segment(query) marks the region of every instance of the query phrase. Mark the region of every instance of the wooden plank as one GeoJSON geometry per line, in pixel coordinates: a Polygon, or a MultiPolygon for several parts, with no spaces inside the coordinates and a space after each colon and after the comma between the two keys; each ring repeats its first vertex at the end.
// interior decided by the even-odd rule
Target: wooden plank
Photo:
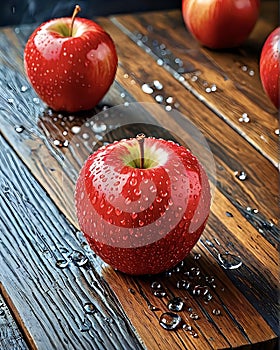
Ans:
{"type": "MultiPolygon", "coordinates": [[[[230,138],[223,144],[227,146],[224,155],[220,143],[221,130],[215,131],[219,124],[212,122],[215,126],[207,135],[215,149],[215,159],[223,169],[219,169],[219,191],[227,193],[220,193],[218,198],[222,205],[215,207],[215,214],[203,238],[204,245],[199,249],[205,258],[206,263],[199,262],[201,270],[205,271],[205,275],[215,275],[218,270],[218,279],[227,287],[226,300],[223,304],[222,289],[217,290],[212,304],[206,304],[189,295],[190,302],[200,314],[200,319],[192,321],[195,328],[199,333],[199,338],[194,338],[187,332],[180,331],[168,333],[158,325],[158,313],[153,313],[147,306],[147,298],[152,298],[165,311],[167,306],[153,296],[150,289],[150,281],[142,278],[130,278],[117,273],[106,267],[102,269],[96,265],[105,280],[109,281],[126,312],[145,344],[152,349],[158,340],[163,348],[167,345],[189,346],[189,348],[216,348],[256,344],[265,341],[265,346],[272,348],[275,342],[275,334],[263,319],[270,311],[270,299],[264,302],[263,318],[245,298],[263,292],[262,285],[256,283],[260,275],[268,289],[265,293],[275,295],[275,288],[265,273],[260,252],[256,252],[248,259],[245,253],[246,247],[243,239],[239,237],[237,226],[240,220],[247,231],[250,227],[243,217],[245,212],[233,206],[235,196],[228,189],[232,188],[245,197],[245,201],[254,202],[257,206],[266,195],[249,181],[238,182],[233,174],[243,162],[250,153],[256,151],[241,139],[241,147],[245,146],[245,154],[241,161],[238,152],[232,152],[230,138]],[[212,239],[215,229],[222,227],[220,240],[226,246],[233,238],[227,239],[232,235],[238,250],[242,252],[246,268],[230,273],[220,268],[212,250],[205,247],[205,239],[212,239]],[[225,312],[222,319],[229,328],[221,328],[221,321],[209,316],[213,305],[221,308],[225,312]],[[227,222],[226,210],[231,210],[236,221],[236,227],[227,222]],[[134,297],[130,290],[134,285],[141,289],[136,298],[141,297],[140,301],[134,297]],[[231,304],[232,299],[237,301],[242,305],[242,314],[238,315],[235,304],[231,304]],[[252,328],[251,317],[256,317],[256,328],[252,328]],[[246,278],[252,285],[252,289],[244,285],[246,278]],[[152,336],[147,330],[151,321],[152,336]],[[243,285],[236,282],[243,279],[243,285]],[[238,285],[239,290],[233,286],[238,285]]],[[[34,100],[35,96],[32,90],[20,95],[20,87],[27,82],[22,76],[14,71],[9,71],[6,66],[2,75],[7,73],[11,87],[8,91],[11,95],[2,95],[3,108],[1,112],[2,123],[1,128],[5,136],[60,208],[75,223],[75,214],[70,206],[75,177],[84,156],[91,148],[90,142],[96,142],[98,133],[91,133],[90,138],[85,140],[81,131],[76,137],[69,133],[70,147],[55,147],[53,141],[62,137],[66,127],[70,130],[78,121],[63,115],[59,116],[45,108],[41,101],[34,100]],[[24,132],[16,132],[15,127],[25,116],[24,132]],[[21,110],[18,109],[17,100],[20,99],[21,110]],[[65,173],[68,182],[64,183],[65,173]],[[13,101],[7,101],[12,95],[13,101]],[[56,183],[64,186],[55,186],[56,183]]],[[[152,101],[154,97],[143,94],[140,83],[159,75],[157,65],[145,55],[143,59],[147,62],[147,73],[131,63],[132,53],[143,54],[142,50],[133,45],[121,32],[114,28],[111,32],[117,36],[117,46],[121,43],[126,48],[122,52],[117,80],[126,88],[125,93],[117,83],[106,98],[114,104],[123,101],[123,93],[125,100],[152,101]],[[132,80],[131,72],[135,73],[132,80]]],[[[206,109],[196,107],[196,100],[190,95],[188,103],[195,112],[186,113],[204,130],[202,121],[204,117],[211,126],[211,118],[217,118],[206,109]]],[[[169,74],[160,72],[165,85],[171,86],[163,92],[168,96],[175,91],[182,95],[180,102],[183,112],[188,111],[187,104],[183,105],[185,91],[169,74]]],[[[248,244],[258,243],[262,246],[267,244],[252,226],[251,237],[248,244]]],[[[255,156],[264,164],[268,164],[269,175],[276,178],[276,169],[256,152],[255,156]]],[[[265,174],[254,164],[250,164],[253,175],[256,170],[261,183],[265,183],[265,174]]],[[[83,115],[79,121],[85,128],[84,132],[89,134],[90,126],[86,127],[86,120],[93,115],[83,115]]],[[[277,186],[265,190],[271,191],[272,199],[276,198],[277,186]]],[[[171,284],[168,290],[175,295],[179,291],[171,284]]],[[[270,259],[267,264],[275,271],[274,261],[270,259]]],[[[134,136],[135,132],[132,128],[124,134],[134,136]]],[[[117,138],[121,135],[114,131],[109,137],[117,138]]],[[[275,316],[267,322],[274,328],[275,316]]],[[[276,251],[271,244],[270,249],[272,258],[276,251]]],[[[163,281],[168,284],[168,276],[163,276],[163,281]]],[[[235,135],[231,128],[227,127],[226,131],[235,135]]],[[[183,317],[190,317],[185,309],[183,317]]],[[[185,261],[188,266],[193,259],[185,261]]],[[[274,203],[271,208],[277,212],[274,203]]],[[[222,126],[223,133],[227,126],[222,126]]],[[[272,307],[276,307],[274,300],[272,307]]],[[[253,299],[252,304],[257,305],[253,299]]]]}
{"type": "MultiPolygon", "coordinates": [[[[179,104],[178,110],[194,123],[204,134],[213,152],[215,161],[217,166],[217,186],[233,203],[236,197],[243,208],[251,207],[256,208],[263,212],[268,221],[272,220],[276,225],[279,217],[278,196],[278,183],[277,185],[278,171],[244,140],[235,133],[230,127],[223,123],[216,117],[200,104],[197,104],[195,99],[182,88],[167,72],[161,71],[153,61],[148,59],[146,54],[134,46],[129,44],[129,40],[121,31],[116,29],[113,24],[105,20],[99,21],[111,34],[117,45],[120,65],[117,75],[117,79],[133,96],[138,101],[155,102],[156,93],[152,95],[148,95],[143,92],[141,88],[142,84],[151,82],[160,76],[165,88],[159,92],[165,100],[170,96],[174,97],[175,102],[179,104]],[[248,181],[239,181],[234,175],[235,171],[245,171],[248,176],[248,181]],[[129,58],[136,54],[140,62],[145,61],[146,63],[145,70],[133,60],[129,58]],[[267,186],[267,182],[268,176],[271,180],[270,186],[267,186]],[[269,195],[266,191],[271,191],[269,195]],[[123,45],[126,49],[122,50],[123,45]],[[261,205],[261,209],[257,207],[261,205]]],[[[178,135],[181,129],[177,125],[178,135]]],[[[184,140],[184,136],[180,135],[184,140]]]]}
{"type": "Polygon", "coordinates": [[[18,322],[24,331],[30,347],[34,349],[96,349],[143,348],[132,331],[129,324],[122,311],[116,302],[115,297],[108,285],[97,271],[101,269],[102,262],[91,253],[79,233],[70,225],[54,205],[26,168],[18,159],[1,137],[0,142],[1,149],[0,160],[1,167],[0,180],[1,187],[0,198],[1,203],[0,210],[1,251],[0,255],[1,269],[0,273],[1,289],[18,322]]]}
{"type": "Polygon", "coordinates": [[[148,14],[117,16],[112,18],[113,23],[118,27],[165,69],[171,73],[184,87],[190,91],[211,110],[227,123],[264,155],[277,167],[279,162],[278,151],[278,141],[274,130],[279,129],[276,110],[262,89],[259,76],[258,56],[265,37],[277,25],[269,22],[262,16],[248,42],[238,49],[218,52],[201,47],[192,37],[185,28],[180,11],[174,11],[154,13],[152,17],[148,14]],[[244,114],[250,122],[239,122],[244,114]],[[166,28],[173,28],[167,31],[166,28]]]}
{"type": "Polygon", "coordinates": [[[27,350],[28,348],[26,343],[22,335],[22,333],[19,329],[6,303],[2,295],[0,293],[0,346],[2,350],[8,350],[12,349],[23,350],[27,350]]]}

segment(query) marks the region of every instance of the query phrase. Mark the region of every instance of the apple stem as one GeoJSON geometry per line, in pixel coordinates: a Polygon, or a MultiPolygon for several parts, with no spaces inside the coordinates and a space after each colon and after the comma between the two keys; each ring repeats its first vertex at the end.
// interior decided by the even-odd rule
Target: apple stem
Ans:
{"type": "Polygon", "coordinates": [[[81,7],[78,5],[76,5],[72,15],[71,24],[69,36],[72,37],[73,33],[74,22],[77,15],[81,10],[81,7]]]}
{"type": "Polygon", "coordinates": [[[137,135],[136,138],[138,142],[140,150],[140,164],[139,168],[143,169],[144,167],[144,140],[146,136],[144,133],[141,133],[137,135]]]}

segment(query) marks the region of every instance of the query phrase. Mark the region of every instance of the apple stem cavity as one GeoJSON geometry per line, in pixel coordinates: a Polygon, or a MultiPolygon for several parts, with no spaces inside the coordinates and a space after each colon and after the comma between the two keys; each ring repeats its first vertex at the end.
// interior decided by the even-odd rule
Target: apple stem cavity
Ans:
{"type": "Polygon", "coordinates": [[[76,5],[72,15],[71,24],[69,35],[71,37],[73,36],[73,32],[74,22],[77,15],[81,10],[81,7],[78,5],[76,5]]]}
{"type": "Polygon", "coordinates": [[[137,135],[136,138],[138,142],[140,151],[140,161],[139,168],[142,169],[144,168],[144,140],[146,136],[144,133],[141,133],[137,135]]]}

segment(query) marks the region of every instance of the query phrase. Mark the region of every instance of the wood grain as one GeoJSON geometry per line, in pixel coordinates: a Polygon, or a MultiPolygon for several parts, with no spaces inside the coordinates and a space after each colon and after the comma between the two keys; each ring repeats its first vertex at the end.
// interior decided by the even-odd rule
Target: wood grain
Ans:
{"type": "MultiPolygon", "coordinates": [[[[99,20],[115,41],[119,56],[119,66],[115,83],[100,105],[95,110],[75,116],[55,112],[47,108],[36,96],[23,75],[22,50],[30,28],[6,29],[0,32],[2,44],[12,49],[0,57],[0,70],[1,132],[6,140],[1,139],[2,184],[1,226],[3,233],[1,255],[3,268],[1,272],[2,288],[32,347],[41,349],[59,344],[63,348],[119,348],[204,349],[249,348],[272,349],[277,346],[278,320],[277,289],[277,271],[279,231],[276,225],[279,214],[278,201],[277,170],[273,165],[267,151],[258,152],[254,144],[230,123],[223,121],[215,107],[198,101],[193,91],[189,91],[170,74],[170,70],[162,68],[122,29],[133,25],[138,30],[148,23],[146,15],[136,15],[134,25],[132,16],[118,17],[117,21],[99,20]],[[216,164],[217,188],[208,225],[200,241],[182,267],[161,276],[132,278],[116,272],[104,264],[90,252],[77,229],[73,200],[74,186],[78,171],[88,154],[101,145],[119,138],[133,136],[140,130],[150,135],[189,140],[190,136],[180,123],[169,116],[151,115],[149,108],[143,108],[142,123],[118,128],[114,114],[105,117],[107,107],[137,101],[154,103],[156,94],[148,95],[142,91],[142,84],[154,82],[158,78],[165,86],[160,92],[165,102],[170,95],[175,98],[172,108],[179,111],[202,131],[211,147],[216,164]],[[167,301],[174,296],[181,296],[186,304],[181,314],[183,322],[190,323],[198,338],[182,327],[175,332],[168,332],[160,327],[158,321],[162,312],[167,311],[167,301]],[[200,278],[188,277],[192,285],[203,284],[211,291],[211,302],[192,295],[192,288],[188,291],[176,288],[178,281],[187,276],[192,267],[199,268],[200,278]],[[75,250],[79,250],[90,259],[90,264],[80,268],[72,261],[62,270],[54,265],[75,250]],[[244,263],[236,270],[224,270],[218,258],[218,251],[232,253],[244,263]],[[168,294],[162,299],[154,297],[150,283],[159,280],[168,294]],[[92,122],[100,121],[94,116],[103,109],[105,131],[94,131],[92,122]],[[91,315],[85,314],[83,304],[90,300],[99,311],[91,315]],[[241,182],[235,175],[235,171],[245,170],[249,178],[241,182]],[[190,319],[190,307],[200,316],[198,320],[190,319]],[[213,309],[221,309],[221,315],[215,317],[213,309]],[[73,127],[81,127],[78,133],[73,133],[73,127]],[[168,126],[177,132],[170,134],[168,126]],[[148,127],[146,121],[154,123],[148,127]],[[272,183],[267,186],[268,177],[272,183]],[[74,225],[70,225],[63,215],[74,225]],[[39,339],[43,332],[44,340],[39,339]]],[[[157,14],[156,26],[163,29],[167,16],[176,29],[178,12],[157,14]]],[[[206,68],[215,77],[226,68],[212,63],[206,68]]],[[[271,108],[265,97],[258,108],[271,108]]],[[[273,115],[268,110],[263,116],[266,123],[273,115]]],[[[157,34],[162,39],[162,29],[157,34]]],[[[269,150],[274,146],[270,143],[269,150]]]]}
{"type": "Polygon", "coordinates": [[[136,16],[117,16],[112,18],[113,23],[117,26],[140,47],[165,69],[171,73],[182,85],[235,130],[271,161],[277,167],[278,161],[277,135],[273,132],[278,128],[277,112],[262,89],[259,77],[258,59],[260,50],[264,39],[273,28],[273,23],[268,22],[261,18],[248,42],[239,49],[222,52],[218,52],[201,48],[186,29],[183,23],[180,11],[176,10],[172,12],[155,13],[152,17],[148,14],[136,16]],[[250,123],[238,122],[245,112],[250,119],[250,123]],[[177,65],[176,60],[183,65],[177,65]],[[210,89],[215,86],[214,92],[210,89]],[[167,31],[166,28],[173,28],[167,31]]]}
{"type": "Polygon", "coordinates": [[[12,349],[23,350],[27,350],[28,348],[20,330],[19,329],[7,305],[4,300],[2,295],[0,293],[0,346],[2,350],[8,350],[12,349]]]}
{"type": "Polygon", "coordinates": [[[0,278],[1,282],[1,290],[4,294],[27,338],[29,345],[33,349],[110,349],[129,348],[142,349],[141,345],[131,330],[129,324],[122,311],[117,304],[110,288],[97,271],[101,269],[102,262],[91,253],[79,233],[66,221],[64,216],[57,210],[46,194],[11,150],[1,136],[0,143],[2,152],[0,156],[1,160],[1,171],[0,180],[1,188],[0,197],[1,203],[0,210],[1,252],[0,256],[1,266],[0,278]],[[87,311],[86,305],[90,305],[90,312],[87,311]],[[80,254],[79,259],[73,254],[80,254]],[[67,262],[65,268],[61,264],[67,262]]]}

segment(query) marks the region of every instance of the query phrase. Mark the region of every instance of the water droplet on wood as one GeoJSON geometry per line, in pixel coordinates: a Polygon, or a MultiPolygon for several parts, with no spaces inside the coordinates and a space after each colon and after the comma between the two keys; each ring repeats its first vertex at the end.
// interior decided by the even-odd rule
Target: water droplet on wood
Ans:
{"type": "Polygon", "coordinates": [[[192,330],[192,326],[188,324],[183,324],[182,327],[184,330],[191,331],[192,330]]]}
{"type": "Polygon", "coordinates": [[[235,171],[235,173],[234,173],[237,178],[241,181],[245,181],[247,179],[247,175],[245,171],[235,171]]]}
{"type": "Polygon", "coordinates": [[[80,133],[81,129],[81,127],[79,126],[73,126],[71,127],[71,131],[73,134],[77,134],[80,133]]]}
{"type": "Polygon", "coordinates": [[[69,261],[64,259],[61,259],[57,260],[55,264],[56,266],[57,267],[61,269],[65,268],[69,265],[69,261]]]}
{"type": "Polygon", "coordinates": [[[107,128],[106,124],[102,123],[93,123],[91,126],[92,131],[96,133],[100,133],[105,132],[107,128]]]}
{"type": "Polygon", "coordinates": [[[191,313],[189,316],[190,318],[195,320],[199,319],[199,318],[198,314],[195,313],[191,313]]]}
{"type": "Polygon", "coordinates": [[[153,83],[154,87],[158,90],[162,90],[163,88],[163,84],[158,81],[159,80],[154,80],[153,83]]]}
{"type": "Polygon", "coordinates": [[[88,263],[88,259],[82,252],[74,250],[69,256],[69,257],[75,265],[80,267],[83,266],[88,263]]]}
{"type": "Polygon", "coordinates": [[[161,283],[156,281],[153,281],[151,284],[151,288],[154,290],[159,289],[163,288],[162,287],[161,283]]]}
{"type": "Polygon", "coordinates": [[[85,332],[90,330],[92,326],[91,322],[90,322],[86,317],[81,325],[80,330],[81,332],[85,332]]]}
{"type": "Polygon", "coordinates": [[[153,295],[154,293],[154,296],[158,298],[162,298],[166,296],[166,291],[162,289],[156,289],[158,290],[154,290],[153,295]]]}
{"type": "Polygon", "coordinates": [[[181,318],[178,314],[170,312],[165,312],[167,313],[164,313],[160,316],[159,323],[164,329],[169,330],[174,330],[178,327],[181,322],[182,319],[181,318]]]}
{"type": "Polygon", "coordinates": [[[236,269],[240,267],[241,267],[242,263],[241,259],[237,256],[227,252],[222,254],[219,253],[218,256],[219,261],[224,269],[230,269],[228,270],[236,269]]]}
{"type": "Polygon", "coordinates": [[[83,307],[86,313],[88,314],[92,314],[96,311],[95,306],[90,302],[88,302],[84,304],[83,307]]]}
{"type": "Polygon", "coordinates": [[[213,309],[212,312],[213,315],[218,316],[222,313],[221,312],[219,309],[213,309]]]}
{"type": "Polygon", "coordinates": [[[28,90],[28,86],[22,85],[20,90],[22,91],[20,92],[26,92],[28,90]]]}
{"type": "Polygon", "coordinates": [[[183,280],[179,280],[176,285],[178,289],[183,289],[188,290],[190,288],[191,284],[189,281],[183,280]]]}
{"type": "Polygon", "coordinates": [[[15,130],[17,133],[21,133],[26,129],[24,127],[19,125],[20,126],[15,126],[15,130]]]}
{"type": "Polygon", "coordinates": [[[141,88],[142,88],[142,91],[147,94],[152,94],[154,90],[146,83],[144,83],[141,88]]]}
{"type": "Polygon", "coordinates": [[[183,300],[179,297],[175,297],[170,300],[169,301],[167,305],[167,306],[170,311],[173,311],[178,312],[182,310],[184,306],[184,304],[183,300]]]}

